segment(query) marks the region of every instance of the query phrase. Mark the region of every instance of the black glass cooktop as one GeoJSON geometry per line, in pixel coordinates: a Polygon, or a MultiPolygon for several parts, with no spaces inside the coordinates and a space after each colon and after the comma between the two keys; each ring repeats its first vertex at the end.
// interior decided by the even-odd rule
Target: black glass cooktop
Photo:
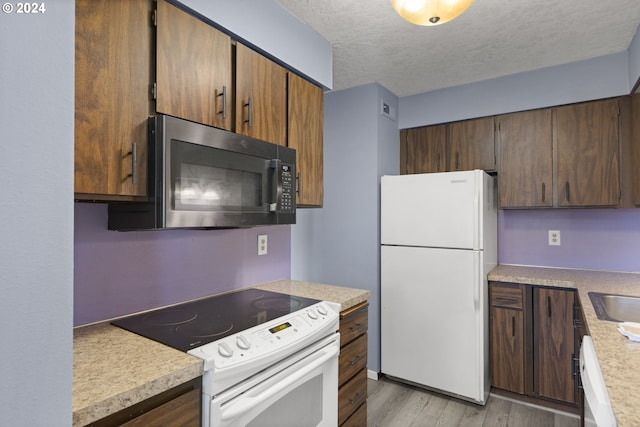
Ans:
{"type": "Polygon", "coordinates": [[[312,299],[256,289],[247,289],[201,299],[116,320],[112,324],[183,351],[198,347],[312,305],[321,301],[312,299]]]}

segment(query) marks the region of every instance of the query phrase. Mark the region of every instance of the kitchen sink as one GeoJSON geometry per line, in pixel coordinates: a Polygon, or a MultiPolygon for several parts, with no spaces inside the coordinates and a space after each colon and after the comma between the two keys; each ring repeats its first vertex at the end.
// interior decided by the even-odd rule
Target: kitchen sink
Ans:
{"type": "Polygon", "coordinates": [[[640,297],[629,296],[594,292],[588,292],[589,297],[599,319],[617,322],[640,322],[640,297]]]}

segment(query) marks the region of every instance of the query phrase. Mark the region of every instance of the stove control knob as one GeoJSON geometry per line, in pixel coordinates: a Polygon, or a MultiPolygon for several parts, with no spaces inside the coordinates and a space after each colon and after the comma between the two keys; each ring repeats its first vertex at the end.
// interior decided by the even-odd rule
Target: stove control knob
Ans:
{"type": "Polygon", "coordinates": [[[313,309],[309,309],[311,310],[308,310],[308,316],[312,319],[317,319],[318,317],[317,313],[313,309]]]}
{"type": "Polygon", "coordinates": [[[236,337],[236,344],[240,349],[247,350],[251,347],[251,344],[244,336],[240,335],[236,337]]]}
{"type": "Polygon", "coordinates": [[[218,353],[222,356],[226,358],[232,357],[233,353],[233,349],[225,342],[220,342],[218,346],[218,353]]]}
{"type": "Polygon", "coordinates": [[[318,312],[323,316],[328,314],[328,312],[325,308],[325,307],[321,305],[317,307],[318,312]]]}

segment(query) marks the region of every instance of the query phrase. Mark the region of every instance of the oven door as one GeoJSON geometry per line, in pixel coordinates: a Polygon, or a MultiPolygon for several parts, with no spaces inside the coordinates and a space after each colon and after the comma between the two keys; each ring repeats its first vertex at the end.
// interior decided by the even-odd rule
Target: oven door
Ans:
{"type": "Polygon", "coordinates": [[[227,427],[236,426],[259,427],[328,427],[337,425],[338,364],[339,346],[339,334],[335,334],[286,359],[214,397],[210,404],[210,418],[209,427],[227,427]]]}

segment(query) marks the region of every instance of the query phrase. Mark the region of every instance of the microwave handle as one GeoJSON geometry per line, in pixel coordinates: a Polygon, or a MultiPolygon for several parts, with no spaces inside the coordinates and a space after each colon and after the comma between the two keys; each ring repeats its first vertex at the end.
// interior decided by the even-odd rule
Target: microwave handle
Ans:
{"type": "Polygon", "coordinates": [[[278,159],[272,159],[269,166],[272,170],[272,180],[271,193],[269,199],[269,212],[276,212],[279,199],[280,199],[282,190],[281,184],[279,178],[279,172],[281,165],[282,161],[278,159]]]}

